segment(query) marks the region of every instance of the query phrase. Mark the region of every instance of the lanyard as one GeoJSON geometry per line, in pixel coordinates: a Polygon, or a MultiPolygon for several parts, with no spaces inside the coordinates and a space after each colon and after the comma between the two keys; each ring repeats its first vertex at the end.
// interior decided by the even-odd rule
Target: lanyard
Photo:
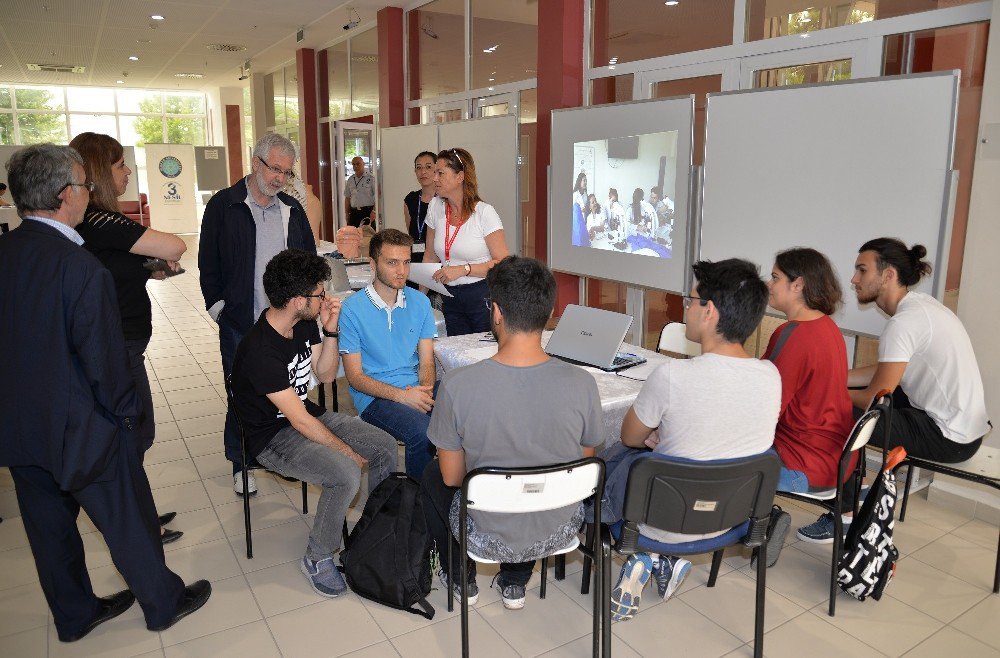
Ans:
{"type": "Polygon", "coordinates": [[[445,203],[446,224],[445,233],[445,243],[444,248],[445,262],[450,263],[450,254],[451,248],[457,237],[462,225],[455,227],[455,231],[453,235],[450,232],[451,225],[450,220],[451,215],[450,204],[446,198],[445,203]]]}
{"type": "Polygon", "coordinates": [[[417,203],[416,220],[417,230],[417,242],[422,241],[425,227],[426,223],[426,215],[422,222],[420,218],[421,205],[422,201],[421,194],[418,194],[417,203]]]}

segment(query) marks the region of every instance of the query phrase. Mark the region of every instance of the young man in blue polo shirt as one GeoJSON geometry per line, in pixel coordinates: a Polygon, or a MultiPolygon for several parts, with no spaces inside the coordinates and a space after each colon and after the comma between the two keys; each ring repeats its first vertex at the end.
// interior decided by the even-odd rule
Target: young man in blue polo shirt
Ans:
{"type": "Polygon", "coordinates": [[[371,285],[344,301],[340,319],[340,351],[354,404],[363,420],[387,432],[406,446],[406,473],[419,480],[434,454],[427,437],[427,430],[434,401],[434,384],[436,376],[432,342],[436,335],[435,319],[427,296],[406,285],[410,265],[412,237],[396,229],[387,229],[372,236],[369,247],[369,257],[376,276],[371,285]]]}

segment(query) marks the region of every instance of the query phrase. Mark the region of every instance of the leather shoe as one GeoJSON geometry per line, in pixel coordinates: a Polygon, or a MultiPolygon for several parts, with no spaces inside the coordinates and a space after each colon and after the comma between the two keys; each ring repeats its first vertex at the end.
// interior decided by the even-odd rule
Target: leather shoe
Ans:
{"type": "Polygon", "coordinates": [[[210,582],[206,580],[199,580],[189,586],[185,587],[182,599],[173,617],[165,623],[159,626],[146,626],[149,631],[163,631],[171,627],[185,617],[200,609],[208,600],[212,592],[212,588],[210,582]]]}
{"type": "Polygon", "coordinates": [[[161,535],[161,540],[163,545],[171,543],[177,540],[184,534],[183,531],[172,530],[170,529],[166,529],[161,535]]]}
{"type": "Polygon", "coordinates": [[[178,512],[169,512],[158,517],[160,526],[164,526],[170,523],[176,516],[178,512]]]}
{"type": "Polygon", "coordinates": [[[78,633],[70,635],[59,634],[59,640],[63,642],[74,642],[81,639],[99,625],[120,615],[129,609],[135,601],[135,596],[127,589],[110,596],[99,598],[100,609],[97,615],[78,633]]]}

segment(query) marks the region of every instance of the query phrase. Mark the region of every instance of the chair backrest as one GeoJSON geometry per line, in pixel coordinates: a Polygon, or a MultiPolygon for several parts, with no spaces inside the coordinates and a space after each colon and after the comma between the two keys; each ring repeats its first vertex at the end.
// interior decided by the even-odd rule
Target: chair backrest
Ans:
{"type": "Polygon", "coordinates": [[[706,461],[687,460],[654,453],[647,458],[635,461],[629,471],[622,518],[630,522],[642,523],[664,531],[688,534],[704,534],[728,530],[750,519],[763,519],[769,516],[775,493],[781,464],[775,452],[769,452],[744,458],[706,461]]]}
{"type": "Polygon", "coordinates": [[[550,466],[509,468],[490,467],[476,468],[465,476],[462,492],[469,509],[490,512],[519,513],[536,512],[561,508],[584,500],[593,495],[603,493],[604,465],[603,460],[593,457],[550,466]]]}
{"type": "Polygon", "coordinates": [[[856,422],[845,444],[845,453],[853,452],[860,449],[868,444],[875,429],[877,423],[883,413],[881,409],[876,408],[867,410],[856,422]]]}
{"type": "Polygon", "coordinates": [[[658,350],[689,356],[689,357],[698,356],[702,353],[701,345],[688,340],[685,335],[685,324],[673,322],[667,324],[662,328],[658,345],[658,350]]]}

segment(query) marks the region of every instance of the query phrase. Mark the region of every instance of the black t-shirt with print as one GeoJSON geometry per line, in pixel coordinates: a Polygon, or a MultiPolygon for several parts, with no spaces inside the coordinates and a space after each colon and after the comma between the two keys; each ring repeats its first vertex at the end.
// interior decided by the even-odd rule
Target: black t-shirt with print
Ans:
{"type": "Polygon", "coordinates": [[[235,354],[232,375],[233,392],[244,430],[247,454],[255,458],[279,431],[290,426],[290,422],[266,396],[292,387],[303,402],[308,412],[318,418],[324,410],[307,398],[312,369],[311,346],[322,342],[316,321],[300,321],[293,328],[292,339],[283,337],[267,322],[265,309],[256,323],[241,341],[235,354]]]}
{"type": "Polygon", "coordinates": [[[152,335],[151,316],[151,304],[146,289],[151,273],[142,266],[148,257],[130,253],[131,249],[147,229],[142,225],[119,213],[89,207],[83,221],[75,228],[84,240],[84,247],[94,255],[112,274],[126,340],[148,340],[152,335]]]}

